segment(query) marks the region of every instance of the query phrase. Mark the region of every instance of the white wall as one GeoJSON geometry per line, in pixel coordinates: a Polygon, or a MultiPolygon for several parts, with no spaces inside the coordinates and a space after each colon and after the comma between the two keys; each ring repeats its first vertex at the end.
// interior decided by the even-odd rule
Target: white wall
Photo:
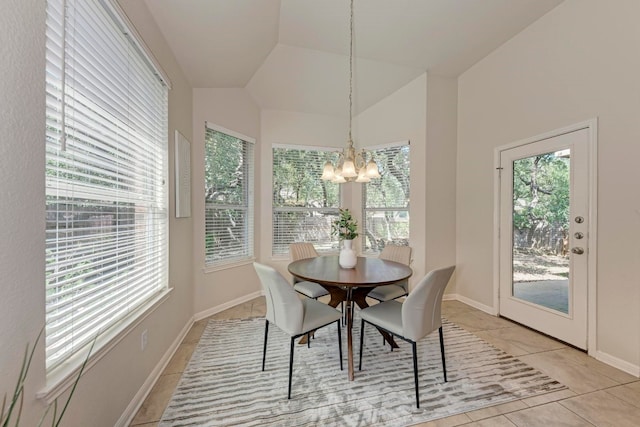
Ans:
{"type": "MultiPolygon", "coordinates": [[[[261,135],[263,146],[261,162],[262,169],[260,177],[259,197],[262,205],[262,211],[261,220],[263,224],[260,236],[259,261],[274,266],[286,277],[290,277],[287,271],[287,266],[290,261],[286,256],[272,257],[271,245],[272,241],[272,152],[273,144],[280,144],[322,147],[334,147],[338,150],[345,146],[348,138],[348,120],[338,117],[277,110],[261,110],[261,135]]],[[[348,206],[351,198],[351,188],[357,184],[343,184],[342,191],[343,206],[348,206]]]]}
{"type": "MultiPolygon", "coordinates": [[[[425,73],[389,96],[371,107],[357,116],[355,122],[355,138],[363,147],[372,146],[406,140],[410,140],[410,244],[413,250],[412,254],[413,262],[411,266],[414,272],[409,284],[413,285],[425,275],[427,237],[426,232],[426,194],[427,170],[425,166],[427,153],[426,129],[427,111],[427,77],[425,73]]],[[[360,216],[362,207],[361,186],[354,188],[353,204],[355,212],[360,216]]]]}
{"type": "MultiPolygon", "coordinates": [[[[191,263],[195,276],[194,307],[197,317],[213,312],[260,290],[260,286],[251,262],[235,267],[209,272],[203,271],[205,262],[204,251],[204,152],[205,123],[208,122],[256,139],[254,155],[256,164],[254,190],[256,196],[259,191],[259,181],[263,160],[263,145],[260,135],[260,110],[251,97],[245,89],[218,89],[197,88],[193,90],[193,119],[192,123],[193,133],[192,154],[194,160],[192,164],[192,215],[194,223],[193,257],[191,263]]],[[[255,248],[260,248],[260,233],[263,214],[260,198],[255,197],[255,248]]]]}
{"type": "MultiPolygon", "coordinates": [[[[6,9],[0,16],[0,37],[1,41],[0,73],[3,77],[0,81],[0,186],[0,287],[3,295],[0,301],[0,397],[13,392],[27,341],[32,344],[44,322],[44,282],[45,248],[44,239],[45,217],[44,176],[45,154],[44,148],[45,98],[44,88],[45,46],[44,32],[45,24],[45,4],[38,0],[10,0],[3,5],[6,9]]],[[[42,344],[35,356],[26,386],[24,422],[29,426],[37,423],[36,413],[41,413],[42,407],[34,398],[34,393],[44,385],[44,352],[42,344]]]]}
{"type": "MultiPolygon", "coordinates": [[[[427,76],[426,119],[426,155],[425,167],[426,171],[425,186],[425,216],[426,271],[456,264],[456,192],[457,98],[457,79],[435,75],[429,72],[427,76]]],[[[451,294],[455,293],[455,272],[445,293],[451,294]]]]}
{"type": "MultiPolygon", "coordinates": [[[[45,211],[44,178],[45,151],[44,142],[45,99],[44,84],[45,50],[45,2],[40,0],[10,0],[0,18],[0,38],[2,43],[0,91],[1,135],[0,154],[1,210],[0,267],[3,295],[0,301],[0,379],[0,394],[12,391],[26,344],[33,341],[44,322],[44,225],[45,211]]],[[[175,220],[172,203],[170,211],[170,282],[174,290],[169,298],[126,336],[107,354],[86,372],[79,385],[64,420],[65,425],[113,426],[127,409],[134,398],[191,317],[192,311],[191,220],[175,220]],[[148,329],[149,342],[145,352],[140,352],[140,334],[143,329],[148,329]]],[[[169,98],[170,164],[173,172],[173,129],[178,128],[189,138],[191,134],[191,91],[153,23],[147,20],[149,15],[143,2],[130,1],[125,5],[132,18],[140,18],[138,29],[142,34],[174,84],[169,98]]],[[[36,425],[44,406],[34,395],[45,386],[44,349],[40,344],[28,378],[21,425],[36,425]]]]}
{"type": "Polygon", "coordinates": [[[457,292],[482,304],[492,306],[492,274],[493,148],[596,117],[598,122],[598,232],[597,295],[589,296],[597,300],[597,356],[633,372],[640,373],[640,289],[637,269],[640,259],[640,198],[636,189],[640,176],[637,160],[640,156],[640,95],[640,54],[640,26],[636,23],[640,12],[640,2],[633,0],[606,2],[599,0],[567,0],[459,77],[459,103],[457,185],[457,292]]]}

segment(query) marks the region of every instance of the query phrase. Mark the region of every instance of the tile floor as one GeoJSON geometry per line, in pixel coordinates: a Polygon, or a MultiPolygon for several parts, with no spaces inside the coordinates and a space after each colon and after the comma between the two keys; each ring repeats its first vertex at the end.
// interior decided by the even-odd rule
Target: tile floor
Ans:
{"type": "MultiPolygon", "coordinates": [[[[504,319],[492,316],[457,301],[444,301],[442,309],[446,318],[503,350],[517,357],[567,386],[566,390],[520,400],[424,423],[419,427],[436,427],[467,426],[481,427],[570,426],[596,426],[635,427],[640,426],[640,382],[637,378],[597,361],[570,347],[504,319]]],[[[209,318],[195,323],[136,415],[130,426],[143,427],[156,427],[209,318]]],[[[264,298],[257,298],[210,317],[216,319],[263,317],[266,311],[264,298]]]]}

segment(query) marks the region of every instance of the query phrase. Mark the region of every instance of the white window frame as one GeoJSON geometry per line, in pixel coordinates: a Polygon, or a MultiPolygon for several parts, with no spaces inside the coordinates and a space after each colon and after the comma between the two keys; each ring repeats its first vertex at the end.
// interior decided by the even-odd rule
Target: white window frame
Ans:
{"type": "Polygon", "coordinates": [[[168,96],[170,82],[116,2],[111,0],[47,0],[46,85],[47,119],[46,152],[47,240],[46,293],[46,387],[36,395],[50,403],[72,384],[91,344],[95,342],[88,366],[92,366],[148,315],[165,300],[169,293],[168,278],[168,96]],[[123,105],[131,108],[128,115],[122,116],[123,105]],[[118,67],[127,63],[127,75],[118,67]],[[121,97],[123,90],[130,95],[121,97]],[[143,104],[152,108],[139,108],[143,104]]]}
{"type": "MultiPolygon", "coordinates": [[[[404,213],[407,219],[407,229],[410,230],[410,226],[409,203],[410,195],[407,197],[406,206],[384,206],[367,208],[367,194],[368,186],[378,184],[374,182],[384,178],[384,165],[379,164],[381,171],[382,177],[369,183],[364,183],[362,189],[362,227],[361,231],[362,241],[362,248],[363,254],[370,255],[380,254],[380,250],[371,249],[366,247],[367,241],[367,213],[379,213],[384,214],[392,212],[404,213]]],[[[378,151],[389,149],[394,149],[398,147],[408,147],[409,151],[409,159],[410,157],[410,141],[406,140],[372,147],[367,147],[367,151],[375,154],[378,151]]],[[[409,245],[410,233],[405,244],[409,245]]]]}
{"type": "MultiPolygon", "coordinates": [[[[272,144],[272,172],[273,177],[272,182],[272,221],[271,250],[273,259],[283,259],[287,257],[289,253],[288,246],[291,242],[305,241],[313,243],[319,253],[331,253],[337,251],[339,242],[337,236],[331,236],[331,227],[330,222],[326,231],[329,235],[329,239],[320,241],[312,239],[293,239],[287,243],[277,242],[276,236],[277,230],[276,223],[277,213],[304,213],[311,217],[318,214],[338,217],[341,200],[341,191],[342,187],[338,184],[328,182],[320,179],[323,164],[322,159],[318,159],[319,171],[317,178],[319,185],[334,185],[338,186],[337,206],[333,207],[305,207],[293,206],[289,207],[277,206],[273,198],[273,187],[276,174],[273,170],[275,160],[274,151],[278,149],[296,150],[303,151],[328,153],[335,157],[336,147],[322,147],[301,145],[279,144],[272,144]],[[287,250],[276,251],[276,248],[286,244],[287,250]]],[[[299,165],[300,168],[306,165],[299,165]]]]}
{"type": "MultiPolygon", "coordinates": [[[[255,260],[254,235],[254,223],[255,219],[254,204],[255,148],[256,139],[237,132],[206,121],[205,126],[205,147],[207,143],[206,139],[208,131],[221,133],[232,137],[245,143],[243,162],[247,165],[246,176],[244,180],[246,186],[243,190],[244,199],[242,204],[218,204],[207,202],[205,194],[204,239],[204,272],[206,273],[234,267],[253,262],[255,260]],[[237,256],[231,256],[215,259],[213,257],[213,253],[208,251],[207,246],[208,231],[207,218],[207,209],[216,210],[226,210],[230,209],[239,210],[245,212],[243,224],[243,242],[241,249],[243,253],[237,256]]],[[[208,161],[205,148],[205,154],[204,163],[208,161]]]]}

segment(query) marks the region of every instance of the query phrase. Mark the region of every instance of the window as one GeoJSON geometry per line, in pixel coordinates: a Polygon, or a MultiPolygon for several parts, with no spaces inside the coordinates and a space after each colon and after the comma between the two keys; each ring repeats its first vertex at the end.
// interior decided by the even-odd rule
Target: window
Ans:
{"type": "Polygon", "coordinates": [[[381,177],[363,185],[363,215],[364,251],[370,253],[379,253],[386,244],[409,245],[409,182],[410,172],[409,161],[410,147],[408,141],[400,144],[394,144],[371,150],[380,168],[381,177]]]}
{"type": "Polygon", "coordinates": [[[48,0],[47,6],[46,51],[46,366],[48,374],[67,360],[73,366],[75,357],[84,358],[78,352],[100,332],[127,327],[147,307],[167,290],[167,188],[165,183],[167,160],[167,85],[159,78],[161,74],[144,53],[144,49],[130,34],[110,2],[94,0],[48,0]]]}
{"type": "Polygon", "coordinates": [[[288,254],[290,242],[312,242],[318,251],[337,249],[338,245],[337,237],[331,237],[331,223],[337,218],[340,198],[340,185],[319,179],[325,162],[336,156],[328,149],[324,149],[283,146],[273,146],[273,225],[272,254],[277,255],[288,254]]]}
{"type": "Polygon", "coordinates": [[[205,265],[214,267],[253,259],[253,173],[254,163],[253,158],[254,140],[222,128],[207,124],[205,135],[205,265]]]}

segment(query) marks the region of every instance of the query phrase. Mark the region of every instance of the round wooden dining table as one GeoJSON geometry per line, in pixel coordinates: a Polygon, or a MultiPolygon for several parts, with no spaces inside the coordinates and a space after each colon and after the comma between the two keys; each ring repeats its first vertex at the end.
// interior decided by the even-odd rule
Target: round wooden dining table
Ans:
{"type": "MultiPolygon", "coordinates": [[[[322,256],[294,261],[288,265],[288,271],[296,278],[318,283],[330,293],[331,298],[328,304],[333,307],[337,307],[343,300],[345,303],[347,334],[348,362],[348,376],[351,382],[354,378],[353,348],[352,339],[353,315],[353,305],[354,301],[361,309],[368,307],[366,296],[374,287],[392,284],[408,279],[413,273],[411,268],[403,264],[377,258],[358,257],[355,268],[348,269],[340,268],[337,256],[322,256]]],[[[393,347],[398,347],[391,335],[379,329],[385,340],[393,347]]]]}

